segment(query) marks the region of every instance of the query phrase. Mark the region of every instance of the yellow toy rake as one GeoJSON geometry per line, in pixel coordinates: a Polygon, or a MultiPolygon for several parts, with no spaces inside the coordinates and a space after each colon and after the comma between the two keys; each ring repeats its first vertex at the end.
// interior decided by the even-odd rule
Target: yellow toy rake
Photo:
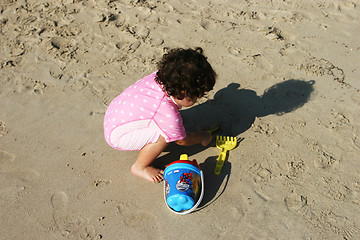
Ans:
{"type": "Polygon", "coordinates": [[[216,144],[217,148],[221,149],[221,151],[217,160],[215,168],[215,174],[218,175],[219,175],[221,171],[223,166],[226,159],[227,151],[231,150],[235,148],[237,144],[237,138],[235,137],[228,137],[230,136],[225,137],[221,136],[217,136],[216,139],[216,144]]]}

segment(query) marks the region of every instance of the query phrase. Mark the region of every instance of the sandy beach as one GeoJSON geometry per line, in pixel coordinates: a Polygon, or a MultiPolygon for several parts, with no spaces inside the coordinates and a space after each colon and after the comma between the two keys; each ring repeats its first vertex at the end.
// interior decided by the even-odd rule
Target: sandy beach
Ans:
{"type": "Polygon", "coordinates": [[[84,1],[74,0],[1,0],[0,5],[0,240],[61,239],[253,239],[326,239],[360,240],[360,0],[355,0],[284,0],[265,1],[257,0],[238,1],[206,0],[191,1],[137,0],[84,1]],[[131,174],[130,169],[138,152],[120,152],[105,143],[103,131],[104,114],[111,100],[136,81],[156,70],[156,64],[170,48],[188,48],[201,47],[218,76],[214,89],[194,107],[181,110],[185,127],[190,131],[207,129],[220,123],[219,135],[235,136],[242,141],[230,152],[220,176],[213,173],[219,150],[213,141],[208,147],[197,146],[183,147],[171,144],[154,164],[162,168],[185,153],[199,162],[204,173],[205,195],[199,209],[182,217],[169,211],[164,200],[164,183],[150,183],[131,174]]]}

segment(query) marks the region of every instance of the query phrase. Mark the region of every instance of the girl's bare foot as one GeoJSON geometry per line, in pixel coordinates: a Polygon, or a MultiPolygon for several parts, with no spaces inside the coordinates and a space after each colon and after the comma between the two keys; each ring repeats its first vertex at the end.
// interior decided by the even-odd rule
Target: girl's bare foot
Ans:
{"type": "Polygon", "coordinates": [[[163,170],[158,169],[151,166],[143,167],[139,167],[134,164],[131,168],[131,172],[135,175],[143,178],[151,182],[159,182],[163,180],[163,170]]]}

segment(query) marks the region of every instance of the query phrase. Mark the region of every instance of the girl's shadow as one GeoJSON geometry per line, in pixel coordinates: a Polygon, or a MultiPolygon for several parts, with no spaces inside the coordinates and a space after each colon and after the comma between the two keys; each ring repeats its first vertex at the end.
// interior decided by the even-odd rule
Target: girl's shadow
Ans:
{"type": "Polygon", "coordinates": [[[220,134],[233,136],[237,136],[250,128],[256,117],[262,117],[273,114],[282,115],[293,111],[303,106],[310,98],[315,81],[306,81],[290,79],[286,81],[276,84],[269,88],[259,97],[254,90],[246,89],[241,89],[240,84],[234,83],[229,84],[227,87],[220,90],[215,94],[214,99],[210,99],[204,103],[188,109],[181,111],[182,116],[185,128],[191,131],[195,131],[211,129],[218,124],[220,125],[220,134]]]}
{"type": "MultiPolygon", "coordinates": [[[[218,135],[237,136],[249,129],[254,122],[256,117],[263,117],[271,114],[282,115],[293,111],[301,107],[309,100],[314,89],[315,80],[307,81],[290,79],[283,82],[276,84],[269,88],[259,97],[255,91],[247,89],[241,89],[240,84],[232,83],[220,90],[215,94],[214,99],[210,99],[204,103],[200,104],[188,109],[182,110],[181,113],[186,131],[189,132],[207,130],[219,125],[220,129],[215,133],[218,135]]],[[[226,176],[228,182],[231,171],[231,166],[230,162],[226,161],[220,175],[216,176],[213,172],[215,167],[217,156],[210,156],[205,162],[200,164],[205,176],[205,193],[203,205],[210,202],[214,198],[226,176]]],[[[179,146],[174,143],[170,144],[165,151],[165,153],[156,160],[153,165],[159,168],[164,169],[167,164],[179,159],[181,154],[186,153],[189,157],[215,145],[215,139],[206,147],[197,145],[186,147],[179,146]]],[[[221,195],[218,196],[214,201],[221,195]]],[[[225,191],[226,183],[224,189],[225,191]]]]}

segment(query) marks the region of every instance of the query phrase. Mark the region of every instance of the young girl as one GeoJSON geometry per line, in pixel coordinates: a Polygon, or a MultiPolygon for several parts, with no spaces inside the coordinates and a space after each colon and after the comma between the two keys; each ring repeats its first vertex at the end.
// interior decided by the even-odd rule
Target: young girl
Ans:
{"type": "Polygon", "coordinates": [[[198,98],[202,97],[208,92],[213,89],[215,82],[216,74],[205,57],[201,48],[194,49],[175,49],[164,55],[158,66],[158,71],[148,75],[129,87],[111,102],[106,112],[104,120],[104,128],[105,138],[108,144],[115,149],[129,151],[139,150],[140,151],[136,161],[131,168],[132,173],[149,181],[158,182],[163,179],[163,170],[152,167],[151,164],[160,154],[170,142],[174,142],[180,145],[187,146],[201,143],[204,147],[209,144],[212,137],[210,133],[206,132],[186,133],[183,124],[179,110],[183,107],[189,107],[195,104],[198,98]]]}

